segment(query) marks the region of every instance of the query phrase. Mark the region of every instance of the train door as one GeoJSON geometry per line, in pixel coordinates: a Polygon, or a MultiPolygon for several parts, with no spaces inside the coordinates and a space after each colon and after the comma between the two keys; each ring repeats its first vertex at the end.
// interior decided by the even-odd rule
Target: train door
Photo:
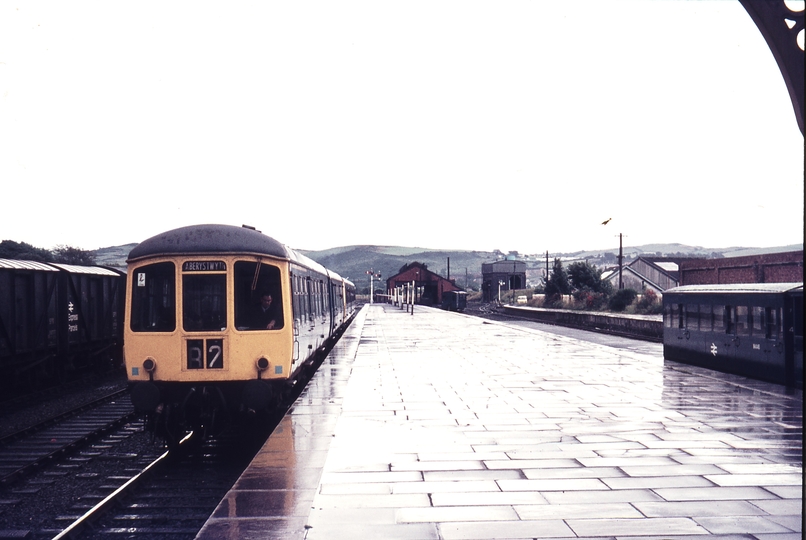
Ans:
{"type": "Polygon", "coordinates": [[[730,304],[723,307],[723,325],[720,342],[720,352],[723,357],[727,357],[732,360],[736,358],[737,328],[737,314],[735,305],[730,304]]]}
{"type": "Polygon", "coordinates": [[[327,285],[327,293],[329,305],[329,309],[330,323],[329,327],[330,335],[334,334],[336,326],[341,323],[337,320],[338,316],[337,291],[337,283],[328,278],[327,285]]]}
{"type": "Polygon", "coordinates": [[[750,352],[754,350],[751,334],[750,309],[748,305],[738,305],[734,307],[735,319],[735,329],[733,341],[733,355],[737,358],[741,358],[745,361],[755,355],[750,352]]]}
{"type": "Polygon", "coordinates": [[[734,344],[735,336],[735,307],[732,305],[717,303],[711,304],[711,310],[712,332],[707,336],[705,345],[709,354],[718,364],[720,359],[726,359],[735,358],[734,344]]]}
{"type": "Polygon", "coordinates": [[[300,357],[300,332],[303,316],[302,297],[300,283],[300,277],[296,271],[290,272],[291,296],[291,303],[293,319],[293,334],[294,340],[293,345],[292,364],[296,364],[300,357]]]}
{"type": "Polygon", "coordinates": [[[787,386],[803,387],[803,300],[802,291],[798,294],[785,294],[784,301],[782,324],[783,338],[785,354],[785,379],[787,386]]]}

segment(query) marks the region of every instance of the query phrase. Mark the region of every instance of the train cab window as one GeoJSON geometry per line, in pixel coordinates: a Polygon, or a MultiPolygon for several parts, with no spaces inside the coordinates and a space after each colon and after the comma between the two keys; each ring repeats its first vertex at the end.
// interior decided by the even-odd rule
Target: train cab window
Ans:
{"type": "Polygon", "coordinates": [[[766,307],[764,316],[765,326],[765,337],[768,339],[775,340],[779,339],[781,322],[780,313],[779,308],[766,307]]]}
{"type": "Polygon", "coordinates": [[[712,306],[709,304],[700,304],[699,309],[699,331],[711,332],[713,329],[713,321],[712,306]]]}
{"type": "Polygon", "coordinates": [[[765,335],[765,326],[764,322],[765,316],[765,309],[760,306],[750,306],[750,315],[751,331],[754,336],[760,336],[765,335]]]}
{"type": "Polygon", "coordinates": [[[275,330],[283,328],[283,303],[280,274],[279,268],[271,264],[251,261],[239,261],[234,264],[235,312],[235,325],[238,330],[246,331],[257,330],[275,330]]]}
{"type": "Polygon", "coordinates": [[[749,308],[746,306],[736,306],[736,335],[746,336],[750,335],[749,312],[749,308]]]}
{"type": "Polygon", "coordinates": [[[673,305],[665,305],[663,309],[663,314],[664,326],[667,328],[673,328],[673,305]]]}
{"type": "Polygon", "coordinates": [[[226,313],[227,309],[226,294],[226,274],[184,274],[183,279],[183,328],[187,331],[222,331],[226,329],[227,323],[226,313]]]}
{"type": "Polygon", "coordinates": [[[169,261],[145,266],[138,268],[133,272],[131,287],[131,330],[135,332],[173,332],[176,327],[175,291],[175,265],[169,261]]]}

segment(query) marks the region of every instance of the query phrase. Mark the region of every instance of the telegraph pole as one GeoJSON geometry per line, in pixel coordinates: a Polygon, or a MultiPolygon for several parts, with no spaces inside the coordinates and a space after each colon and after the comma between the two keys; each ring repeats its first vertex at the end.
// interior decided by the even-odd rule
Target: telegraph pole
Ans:
{"type": "Polygon", "coordinates": [[[619,290],[623,289],[622,274],[623,255],[622,238],[622,232],[619,235],[619,253],[618,257],[619,275],[619,279],[618,286],[619,290]]]}

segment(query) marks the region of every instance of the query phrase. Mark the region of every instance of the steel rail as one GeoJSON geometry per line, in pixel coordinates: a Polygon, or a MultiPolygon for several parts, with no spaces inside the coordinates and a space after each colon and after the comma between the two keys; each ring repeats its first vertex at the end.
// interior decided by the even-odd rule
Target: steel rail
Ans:
{"type": "Polygon", "coordinates": [[[130,391],[126,388],[113,392],[97,399],[74,408],[70,410],[13,433],[0,437],[0,447],[14,440],[27,436],[80,413],[94,408],[116,398],[121,397],[130,391]]]}
{"type": "MultiPolygon", "coordinates": [[[[60,456],[68,455],[101,436],[138,416],[138,412],[132,411],[110,422],[103,426],[86,433],[53,451],[38,457],[11,472],[0,477],[0,485],[7,485],[17,480],[30,471],[60,456]]],[[[121,390],[98,399],[67,412],[15,433],[7,437],[0,439],[0,447],[58,424],[58,423],[72,418],[84,412],[90,411],[104,405],[113,399],[124,395],[128,390],[121,390]]]]}
{"type": "Polygon", "coordinates": [[[166,451],[137,474],[131,478],[66,528],[51,540],[61,540],[71,538],[76,538],[83,530],[86,527],[105,513],[113,503],[117,502],[121,495],[148,477],[157,467],[161,465],[180,447],[192,438],[194,432],[190,432],[184,438],[180,440],[177,447],[171,450],[166,451]]]}

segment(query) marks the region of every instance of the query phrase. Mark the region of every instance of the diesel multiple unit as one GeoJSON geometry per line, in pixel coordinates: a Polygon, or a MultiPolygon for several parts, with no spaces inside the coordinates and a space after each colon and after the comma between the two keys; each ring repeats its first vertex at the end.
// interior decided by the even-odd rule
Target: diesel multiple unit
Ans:
{"type": "Polygon", "coordinates": [[[129,253],[124,338],[125,364],[135,407],[149,414],[156,432],[170,439],[189,429],[215,429],[231,422],[234,416],[247,415],[270,409],[301,373],[343,330],[353,315],[355,285],[317,263],[252,228],[221,225],[199,225],[172,230],[143,241],[129,253]]]}

